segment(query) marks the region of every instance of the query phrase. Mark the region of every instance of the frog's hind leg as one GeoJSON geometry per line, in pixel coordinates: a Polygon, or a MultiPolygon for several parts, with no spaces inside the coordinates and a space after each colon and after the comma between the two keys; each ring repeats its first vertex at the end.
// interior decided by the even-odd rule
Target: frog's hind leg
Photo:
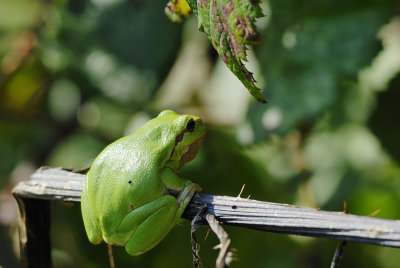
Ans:
{"type": "MultiPolygon", "coordinates": [[[[181,215],[177,215],[178,207],[176,198],[169,195],[165,195],[143,206],[136,209],[137,210],[141,210],[140,216],[145,216],[145,218],[140,217],[143,221],[139,224],[130,237],[125,246],[126,251],[131,255],[139,255],[149,250],[155,246],[167,235],[181,215]]],[[[120,227],[124,228],[128,227],[130,221],[137,221],[137,218],[132,215],[131,220],[128,215],[120,227]]]]}
{"type": "Polygon", "coordinates": [[[85,228],[89,241],[94,244],[98,244],[102,242],[103,240],[102,236],[99,230],[99,226],[96,225],[94,217],[91,214],[89,207],[89,203],[87,199],[87,179],[86,177],[83,187],[82,192],[83,190],[82,197],[81,206],[81,210],[85,228]]]}

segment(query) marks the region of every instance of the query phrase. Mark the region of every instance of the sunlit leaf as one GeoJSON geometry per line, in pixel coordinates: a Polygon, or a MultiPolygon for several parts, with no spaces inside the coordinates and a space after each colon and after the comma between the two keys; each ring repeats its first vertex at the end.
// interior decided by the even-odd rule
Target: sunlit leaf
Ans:
{"type": "MultiPolygon", "coordinates": [[[[188,2],[194,13],[198,15],[198,24],[199,30],[204,32],[226,65],[239,79],[248,90],[253,97],[262,103],[266,102],[259,89],[255,84],[256,82],[252,74],[245,66],[243,61],[247,61],[246,51],[248,45],[259,43],[259,36],[254,24],[256,19],[263,16],[258,0],[254,1],[246,0],[241,1],[235,0],[201,0],[197,1],[189,0],[188,2]]],[[[166,7],[173,6],[173,10],[179,13],[179,7],[170,3],[166,7]]],[[[170,12],[166,12],[170,18],[170,12]]],[[[173,15],[178,16],[183,14],[173,15]]]]}

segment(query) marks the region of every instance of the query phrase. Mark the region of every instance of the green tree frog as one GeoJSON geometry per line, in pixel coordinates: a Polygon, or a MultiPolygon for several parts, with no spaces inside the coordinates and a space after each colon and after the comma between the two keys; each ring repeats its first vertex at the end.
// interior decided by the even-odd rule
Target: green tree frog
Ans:
{"type": "Polygon", "coordinates": [[[126,251],[131,255],[139,255],[151,249],[161,241],[178,221],[194,194],[200,189],[198,185],[179,177],[176,173],[184,164],[190,161],[196,156],[201,142],[205,134],[205,128],[200,118],[192,115],[180,115],[173,111],[167,110],[162,112],[155,118],[149,121],[131,135],[122,138],[107,146],[95,159],[85,179],[82,191],[81,210],[85,228],[90,242],[98,244],[104,240],[106,243],[125,246],[126,251]]]}

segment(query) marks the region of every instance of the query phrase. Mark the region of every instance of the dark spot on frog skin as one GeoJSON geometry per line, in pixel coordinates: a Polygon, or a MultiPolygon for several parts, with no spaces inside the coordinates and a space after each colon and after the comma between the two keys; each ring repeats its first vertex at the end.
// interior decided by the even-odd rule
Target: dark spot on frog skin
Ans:
{"type": "Polygon", "coordinates": [[[132,203],[130,201],[129,203],[131,210],[134,210],[134,207],[132,203]]]}

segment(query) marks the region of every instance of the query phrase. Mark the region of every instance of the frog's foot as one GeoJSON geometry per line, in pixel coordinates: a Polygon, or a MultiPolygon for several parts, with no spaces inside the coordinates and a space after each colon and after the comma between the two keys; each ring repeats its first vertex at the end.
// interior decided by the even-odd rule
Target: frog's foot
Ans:
{"type": "Polygon", "coordinates": [[[201,187],[198,185],[194,183],[191,183],[185,187],[179,194],[177,198],[178,208],[178,209],[183,211],[189,203],[192,198],[195,194],[197,192],[201,190],[201,187]]]}
{"type": "MultiPolygon", "coordinates": [[[[185,179],[184,182],[185,187],[189,186],[190,184],[194,184],[191,180],[185,179]]],[[[197,184],[197,192],[201,192],[202,190],[201,185],[200,187],[197,183],[196,186],[197,184]]]]}

